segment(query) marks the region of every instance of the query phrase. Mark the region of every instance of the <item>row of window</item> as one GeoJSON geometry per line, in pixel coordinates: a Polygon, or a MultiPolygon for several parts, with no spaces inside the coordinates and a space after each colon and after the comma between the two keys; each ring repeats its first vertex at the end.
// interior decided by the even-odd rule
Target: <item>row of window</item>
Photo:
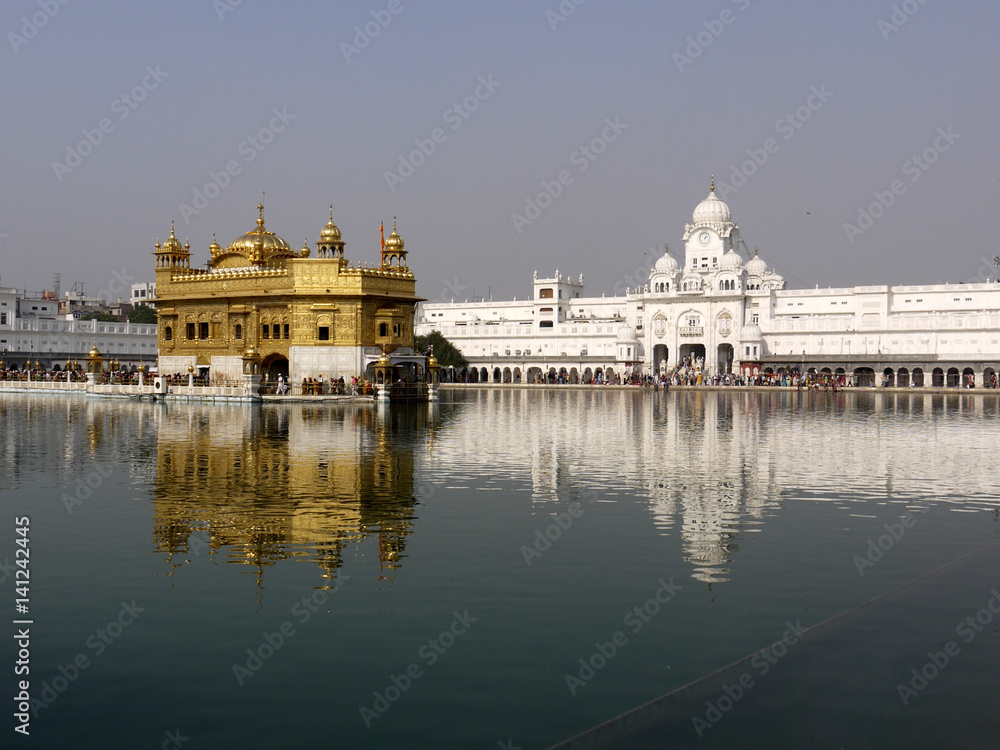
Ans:
{"type": "MultiPolygon", "coordinates": [[[[278,340],[290,338],[290,324],[276,324],[263,324],[261,330],[261,340],[278,340]]],[[[187,340],[209,340],[209,322],[188,322],[185,331],[187,340]]],[[[321,341],[330,341],[331,330],[329,326],[319,326],[317,332],[317,339],[321,341]]],[[[395,322],[391,324],[392,336],[396,339],[402,335],[403,327],[401,323],[395,322]]],[[[390,324],[386,323],[379,323],[379,337],[384,338],[389,337],[390,324]]],[[[242,324],[235,324],[234,329],[234,339],[243,340],[243,329],[242,324]]],[[[164,327],[164,340],[173,341],[173,331],[170,325],[164,327]]],[[[211,324],[216,327],[213,338],[218,338],[218,323],[211,324]]]]}

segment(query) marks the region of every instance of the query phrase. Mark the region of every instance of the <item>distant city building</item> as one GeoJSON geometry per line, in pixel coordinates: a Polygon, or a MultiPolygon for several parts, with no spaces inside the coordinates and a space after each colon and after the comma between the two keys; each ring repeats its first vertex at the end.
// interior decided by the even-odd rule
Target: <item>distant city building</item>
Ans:
{"type": "Polygon", "coordinates": [[[249,361],[274,378],[279,374],[295,383],[322,375],[327,382],[339,377],[372,376],[372,368],[385,349],[403,374],[421,375],[424,359],[413,355],[413,321],[416,302],[414,276],[408,265],[404,242],[394,228],[382,245],[378,266],[352,266],[344,254],[345,244],[331,212],[328,223],[321,231],[313,258],[308,244],[298,251],[265,227],[263,209],[260,204],[257,226],[222,248],[213,238],[206,268],[191,267],[190,244],[181,245],[172,228],[167,241],[156,244],[155,261],[158,322],[159,369],[161,373],[188,372],[189,366],[210,377],[232,380],[240,377],[249,361]]]}
{"type": "Polygon", "coordinates": [[[668,252],[656,261],[646,284],[619,297],[584,297],[582,276],[577,280],[560,275],[535,279],[531,301],[421,303],[417,309],[417,335],[437,330],[454,343],[469,361],[474,379],[492,382],[534,382],[538,380],[583,382],[668,373],[680,367],[694,367],[708,376],[733,373],[756,374],[792,370],[851,377],[858,385],[993,385],[1000,357],[1000,284],[983,283],[787,290],[784,278],[755,253],[749,254],[728,206],[715,195],[714,179],[708,197],[697,206],[683,233],[684,251],[681,262],[668,252]]]}
{"type": "Polygon", "coordinates": [[[114,322],[68,320],[59,315],[60,304],[51,292],[31,293],[11,288],[0,288],[0,353],[6,369],[33,367],[35,362],[44,370],[64,370],[67,361],[83,363],[90,349],[96,345],[107,361],[118,360],[125,369],[156,364],[156,326],[114,322]]]}
{"type": "Polygon", "coordinates": [[[154,300],[155,294],[155,282],[151,283],[148,282],[144,283],[136,283],[131,285],[131,290],[129,302],[134,307],[140,305],[146,305],[155,308],[155,304],[154,300]]]}

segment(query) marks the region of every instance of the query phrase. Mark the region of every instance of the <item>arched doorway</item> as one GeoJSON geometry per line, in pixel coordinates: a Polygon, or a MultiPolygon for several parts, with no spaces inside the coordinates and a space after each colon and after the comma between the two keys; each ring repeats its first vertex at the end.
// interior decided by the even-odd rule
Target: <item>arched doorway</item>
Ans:
{"type": "Polygon", "coordinates": [[[871,368],[865,368],[856,368],[854,372],[855,383],[857,387],[873,387],[875,384],[875,371],[871,368]]]}
{"type": "Polygon", "coordinates": [[[899,387],[909,387],[910,383],[910,376],[909,372],[907,368],[900,368],[897,372],[897,383],[899,387]]]}
{"type": "Polygon", "coordinates": [[[718,346],[717,351],[718,372],[723,375],[732,373],[732,367],[734,356],[734,350],[731,344],[725,343],[718,346]]]}
{"type": "Polygon", "coordinates": [[[924,387],[924,373],[922,369],[918,367],[913,369],[912,374],[912,382],[914,387],[924,387]]]}
{"type": "Polygon", "coordinates": [[[261,373],[266,376],[268,381],[276,381],[279,373],[287,383],[289,372],[289,363],[286,357],[280,354],[272,354],[264,359],[261,363],[261,373]]]}
{"type": "Polygon", "coordinates": [[[975,377],[974,370],[970,367],[964,369],[962,375],[962,387],[975,388],[975,377]]]}
{"type": "Polygon", "coordinates": [[[680,361],[689,360],[688,364],[694,366],[697,362],[697,360],[701,360],[702,365],[706,355],[705,344],[685,344],[680,346],[679,351],[680,361]]]}
{"type": "Polygon", "coordinates": [[[883,386],[888,387],[894,387],[895,383],[895,376],[894,371],[890,368],[885,368],[883,375],[883,386]]]}
{"type": "Polygon", "coordinates": [[[653,348],[653,359],[654,371],[657,373],[666,372],[667,364],[669,353],[669,348],[664,344],[656,344],[653,348]]]}
{"type": "Polygon", "coordinates": [[[940,368],[935,368],[932,372],[932,387],[944,387],[944,371],[940,368]]]}

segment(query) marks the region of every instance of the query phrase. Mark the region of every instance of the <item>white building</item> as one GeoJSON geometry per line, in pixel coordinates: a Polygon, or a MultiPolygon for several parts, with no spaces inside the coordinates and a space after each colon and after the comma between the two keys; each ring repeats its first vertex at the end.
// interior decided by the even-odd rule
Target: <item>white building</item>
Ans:
{"type": "Polygon", "coordinates": [[[583,281],[562,277],[536,278],[530,302],[421,303],[417,309],[416,333],[423,336],[437,329],[463,352],[479,381],[525,382],[562,377],[571,382],[587,382],[632,374],[660,374],[688,363],[710,375],[733,372],[762,373],[793,369],[850,376],[860,385],[886,384],[908,386],[993,384],[1000,359],[1000,284],[983,283],[787,290],[785,280],[755,253],[750,258],[728,206],[714,194],[714,181],[708,197],[697,206],[683,233],[684,251],[682,260],[666,252],[656,263],[645,286],[616,297],[583,297],[583,281]]]}
{"type": "Polygon", "coordinates": [[[37,361],[45,370],[62,370],[67,360],[83,363],[90,350],[95,344],[106,360],[117,359],[126,367],[155,364],[157,355],[156,342],[156,325],[67,319],[59,314],[60,303],[51,293],[29,294],[13,288],[0,288],[0,355],[7,370],[16,367],[21,370],[37,361]]]}
{"type": "Polygon", "coordinates": [[[134,306],[147,305],[155,309],[155,304],[154,300],[155,294],[155,282],[146,282],[142,283],[135,283],[131,285],[130,297],[129,302],[134,306]]]}

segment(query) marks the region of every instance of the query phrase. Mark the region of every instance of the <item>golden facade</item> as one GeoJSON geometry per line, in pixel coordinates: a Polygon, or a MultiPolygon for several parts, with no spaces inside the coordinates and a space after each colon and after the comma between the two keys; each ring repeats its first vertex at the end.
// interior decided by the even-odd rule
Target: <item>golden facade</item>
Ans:
{"type": "Polygon", "coordinates": [[[181,245],[171,224],[171,234],[162,245],[157,240],[155,257],[159,368],[162,374],[187,373],[190,366],[215,379],[237,380],[243,371],[243,354],[256,354],[263,372],[283,374],[293,382],[322,375],[328,380],[365,376],[365,370],[385,351],[394,353],[393,362],[421,359],[412,356],[416,279],[407,264],[405,245],[395,228],[382,244],[379,266],[354,266],[344,257],[345,244],[331,214],[321,233],[313,258],[308,243],[299,251],[265,227],[262,204],[258,206],[257,226],[222,248],[213,238],[206,268],[191,267],[190,244],[181,245]]]}

